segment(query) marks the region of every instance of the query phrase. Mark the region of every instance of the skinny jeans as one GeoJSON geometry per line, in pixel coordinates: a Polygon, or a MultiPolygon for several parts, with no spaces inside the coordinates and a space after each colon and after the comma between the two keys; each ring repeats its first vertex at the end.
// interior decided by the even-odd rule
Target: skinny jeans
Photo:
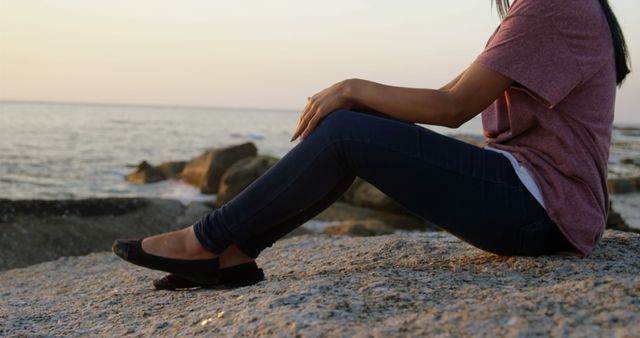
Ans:
{"type": "Polygon", "coordinates": [[[331,205],[347,190],[357,176],[372,184],[411,213],[430,222],[477,248],[500,255],[514,255],[535,256],[574,249],[542,207],[521,182],[507,157],[502,154],[469,144],[418,125],[375,111],[357,111],[341,109],[328,114],[305,139],[299,142],[273,166],[255,180],[234,198],[203,217],[194,224],[195,235],[204,248],[214,253],[220,253],[233,243],[245,254],[254,258],[263,250],[331,205]]]}

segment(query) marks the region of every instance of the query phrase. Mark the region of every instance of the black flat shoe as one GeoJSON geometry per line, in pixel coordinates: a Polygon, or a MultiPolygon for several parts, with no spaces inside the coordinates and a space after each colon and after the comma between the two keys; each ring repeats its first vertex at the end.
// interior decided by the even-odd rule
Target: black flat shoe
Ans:
{"type": "Polygon", "coordinates": [[[174,274],[169,274],[152,282],[154,286],[157,290],[171,290],[186,289],[199,287],[204,288],[215,288],[220,287],[229,288],[253,285],[264,280],[264,271],[258,267],[255,262],[250,262],[234,266],[220,269],[220,280],[214,284],[204,284],[180,277],[174,274]]]}
{"type": "Polygon", "coordinates": [[[218,283],[220,279],[220,275],[219,262],[218,258],[208,259],[188,260],[167,258],[147,253],[142,249],[142,239],[134,239],[130,240],[117,240],[113,243],[112,250],[117,256],[133,264],[152,269],[168,272],[185,279],[202,284],[209,285],[218,283]]]}

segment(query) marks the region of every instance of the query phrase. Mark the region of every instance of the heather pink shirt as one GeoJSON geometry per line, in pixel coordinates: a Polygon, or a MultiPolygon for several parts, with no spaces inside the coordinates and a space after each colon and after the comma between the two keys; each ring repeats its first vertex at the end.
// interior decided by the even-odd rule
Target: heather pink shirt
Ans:
{"type": "Polygon", "coordinates": [[[512,79],[515,83],[498,99],[482,113],[483,130],[489,146],[512,153],[532,174],[541,191],[548,215],[583,256],[588,256],[603,235],[608,214],[607,168],[616,90],[615,60],[610,30],[598,0],[516,0],[504,20],[489,40],[485,49],[474,62],[482,64],[512,79]]]}

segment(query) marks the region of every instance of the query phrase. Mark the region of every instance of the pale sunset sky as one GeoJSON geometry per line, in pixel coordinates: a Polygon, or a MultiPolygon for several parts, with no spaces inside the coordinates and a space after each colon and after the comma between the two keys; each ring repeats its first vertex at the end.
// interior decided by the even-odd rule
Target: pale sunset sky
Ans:
{"type": "MultiPolygon", "coordinates": [[[[0,100],[56,101],[263,108],[302,110],[307,97],[342,79],[357,77],[392,85],[411,87],[438,88],[464,70],[481,51],[500,20],[488,0],[434,1],[392,0],[234,0],[230,1],[208,0],[173,1],[163,0],[0,0],[0,100]]],[[[640,0],[609,0],[616,13],[625,33],[635,69],[640,63],[640,0]]],[[[618,94],[616,122],[640,124],[640,76],[637,71],[630,75],[618,94]]]]}

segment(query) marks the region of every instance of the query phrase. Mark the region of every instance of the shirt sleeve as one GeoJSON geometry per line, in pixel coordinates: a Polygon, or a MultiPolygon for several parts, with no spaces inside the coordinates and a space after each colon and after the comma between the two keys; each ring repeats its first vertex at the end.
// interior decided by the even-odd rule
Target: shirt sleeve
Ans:
{"type": "MultiPolygon", "coordinates": [[[[522,86],[549,108],[553,108],[561,101],[582,81],[583,77],[579,66],[563,38],[555,28],[549,13],[540,13],[540,8],[535,10],[530,7],[514,5],[489,41],[484,50],[474,62],[482,64],[514,81],[514,86],[522,86]]],[[[545,6],[544,2],[533,1],[539,6],[545,6]]]]}

